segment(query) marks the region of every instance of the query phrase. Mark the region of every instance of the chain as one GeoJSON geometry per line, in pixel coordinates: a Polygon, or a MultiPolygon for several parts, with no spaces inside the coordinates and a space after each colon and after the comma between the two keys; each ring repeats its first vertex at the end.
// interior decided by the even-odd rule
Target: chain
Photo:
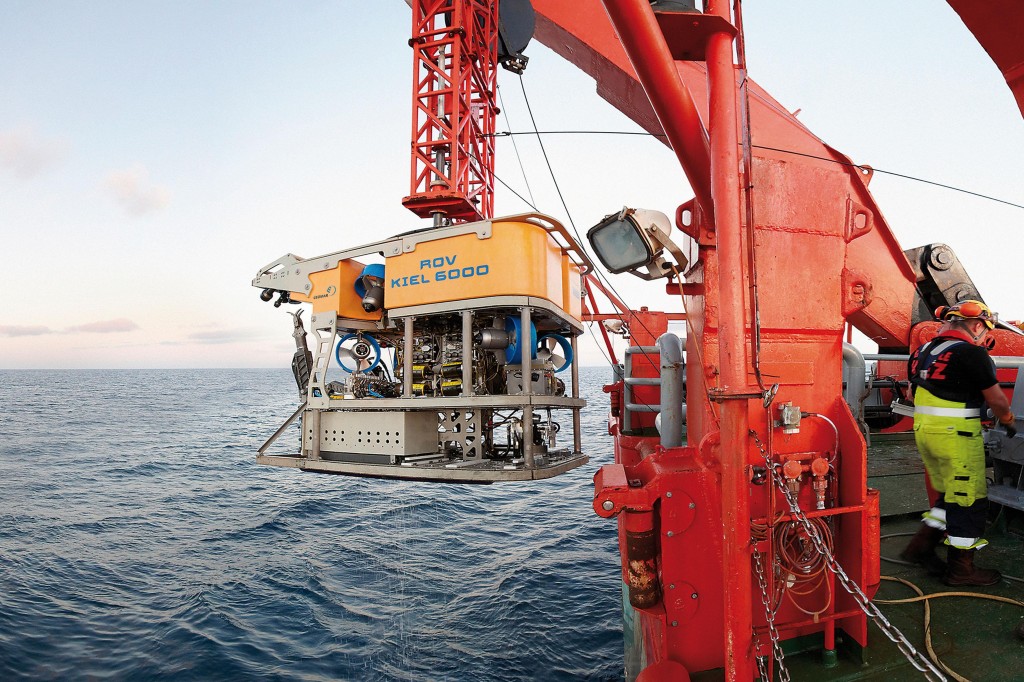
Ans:
{"type": "MultiPolygon", "coordinates": [[[[775,615],[769,598],[764,570],[762,556],[755,546],[753,550],[754,566],[761,593],[761,599],[765,609],[766,619],[773,651],[778,668],[779,677],[782,682],[790,682],[790,676],[784,662],[784,653],[781,647],[779,634],[774,623],[775,615]]],[[[758,663],[762,681],[771,682],[764,667],[763,657],[758,657],[758,663]]]]}
{"type": "Polygon", "coordinates": [[[860,588],[846,573],[824,543],[816,526],[812,524],[800,508],[797,499],[788,489],[783,478],[774,465],[770,456],[754,430],[748,432],[753,438],[763,458],[774,483],[784,495],[793,516],[800,524],[818,552],[824,557],[829,568],[835,575],[860,608],[899,649],[915,669],[923,673],[926,679],[935,682],[948,682],[946,677],[934,665],[928,658],[914,648],[900,630],[890,623],[877,607],[863,592],[860,588]]]}
{"type": "MultiPolygon", "coordinates": [[[[757,665],[760,682],[771,682],[768,674],[767,665],[767,656],[756,656],[755,659],[757,665]]],[[[756,634],[755,636],[755,642],[757,639],[756,634]]]]}

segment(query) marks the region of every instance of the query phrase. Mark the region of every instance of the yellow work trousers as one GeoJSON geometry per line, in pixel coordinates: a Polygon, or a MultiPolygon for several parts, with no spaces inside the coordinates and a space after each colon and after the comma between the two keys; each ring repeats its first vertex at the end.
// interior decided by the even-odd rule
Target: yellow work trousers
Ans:
{"type": "MultiPolygon", "coordinates": [[[[985,472],[985,457],[980,418],[971,418],[922,414],[915,411],[914,422],[915,441],[934,488],[943,495],[947,503],[969,508],[974,502],[987,496],[987,488],[985,472]]],[[[940,399],[918,385],[915,391],[915,405],[921,407],[937,407],[953,410],[965,408],[964,404],[940,399]]]]}

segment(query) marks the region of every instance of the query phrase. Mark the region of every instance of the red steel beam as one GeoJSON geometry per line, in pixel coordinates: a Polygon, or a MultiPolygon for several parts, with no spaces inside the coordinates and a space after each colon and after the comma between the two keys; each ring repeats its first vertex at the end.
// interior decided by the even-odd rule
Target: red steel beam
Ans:
{"type": "MultiPolygon", "coordinates": [[[[720,349],[721,387],[726,395],[731,392],[746,393],[747,366],[744,313],[745,292],[740,192],[738,115],[732,32],[718,31],[709,37],[706,52],[709,81],[709,123],[712,158],[711,187],[715,206],[720,303],[718,336],[720,349]]],[[[726,680],[745,682],[754,678],[752,638],[752,604],[749,501],[745,473],[748,447],[748,400],[728,399],[723,402],[720,456],[722,486],[723,576],[725,622],[724,643],[726,680]]],[[[729,5],[726,0],[707,0],[705,11],[731,21],[729,5]]]]}
{"type": "MultiPolygon", "coordinates": [[[[725,393],[746,393],[746,355],[744,313],[745,290],[740,210],[739,143],[737,127],[736,85],[732,55],[733,32],[725,30],[711,34],[707,47],[708,80],[710,84],[708,158],[709,202],[692,181],[702,208],[715,207],[719,280],[708,284],[719,287],[720,309],[718,336],[720,352],[721,385],[725,393]]],[[[749,548],[749,505],[746,494],[747,402],[740,400],[723,401],[721,455],[723,540],[723,574],[725,617],[725,670],[728,681],[753,679],[751,567],[749,548]]],[[[605,0],[606,9],[633,67],[658,116],[666,134],[690,178],[693,164],[704,160],[685,157],[677,150],[703,148],[706,134],[698,114],[687,89],[683,85],[648,0],[605,0]]],[[[706,11],[724,18],[724,29],[732,29],[727,3],[709,3],[706,11]]],[[[695,175],[703,179],[705,166],[697,166],[695,175]]]]}
{"type": "MultiPolygon", "coordinates": [[[[753,80],[748,80],[755,163],[769,163],[781,170],[796,167],[816,167],[827,173],[841,163],[847,170],[847,183],[856,204],[849,207],[852,222],[858,213],[865,217],[865,229],[850,228],[847,263],[850,281],[862,282],[868,292],[863,305],[847,315],[853,324],[887,350],[906,349],[910,335],[910,322],[916,288],[914,272],[867,187],[871,174],[853,166],[850,159],[822,142],[782,105],[753,80]]],[[[598,94],[653,135],[662,133],[662,125],[648,102],[635,70],[601,7],[601,0],[531,0],[537,13],[537,39],[595,79],[598,94]]],[[[674,69],[701,113],[707,111],[707,73],[703,62],[675,62],[674,69]]],[[[772,201],[806,201],[808,188],[801,186],[797,197],[780,194],[772,201]]]]}
{"type": "Polygon", "coordinates": [[[1020,0],[987,0],[981,3],[974,0],[947,0],[999,69],[1012,93],[1020,110],[1024,115],[1024,43],[1021,39],[1021,23],[1020,19],[1021,5],[1020,0]]]}
{"type": "Polygon", "coordinates": [[[699,203],[709,219],[713,218],[714,203],[712,198],[710,145],[708,134],[691,93],[681,80],[661,29],[648,2],[603,0],[608,14],[617,31],[619,39],[682,167],[699,203]]]}
{"type": "Polygon", "coordinates": [[[485,0],[413,0],[413,20],[414,77],[410,195],[403,200],[403,205],[421,217],[443,216],[449,219],[470,221],[491,218],[493,214],[494,160],[494,125],[497,109],[495,100],[498,36],[497,3],[485,0]]]}

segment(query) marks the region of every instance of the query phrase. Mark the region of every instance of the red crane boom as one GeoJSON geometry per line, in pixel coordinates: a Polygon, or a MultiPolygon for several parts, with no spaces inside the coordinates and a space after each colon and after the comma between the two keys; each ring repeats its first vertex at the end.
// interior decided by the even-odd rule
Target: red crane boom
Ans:
{"type": "Polygon", "coordinates": [[[494,131],[496,113],[496,69],[498,62],[498,4],[487,0],[413,0],[411,45],[415,50],[412,132],[411,191],[402,204],[420,217],[432,217],[437,221],[473,221],[493,217],[494,131]]]}

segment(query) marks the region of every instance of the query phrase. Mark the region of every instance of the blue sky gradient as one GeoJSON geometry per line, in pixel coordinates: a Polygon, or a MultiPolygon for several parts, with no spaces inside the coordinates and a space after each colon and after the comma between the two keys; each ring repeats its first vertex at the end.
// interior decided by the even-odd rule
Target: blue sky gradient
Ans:
{"type": "MultiPolygon", "coordinates": [[[[411,63],[409,10],[401,0],[268,2],[38,2],[8,0],[0,4],[0,230],[9,292],[0,308],[0,368],[67,367],[287,367],[292,349],[290,318],[260,301],[249,283],[259,267],[288,252],[311,257],[424,226],[399,203],[409,189],[411,63]]],[[[803,1],[745,5],[750,74],[825,141],[861,162],[1023,203],[1024,122],[996,68],[944,2],[803,1]]],[[[583,230],[624,204],[671,211],[692,195],[670,151],[650,138],[618,136],[552,136],[544,141],[571,216],[566,215],[534,139],[498,142],[497,174],[525,196],[524,170],[538,208],[583,230]]],[[[896,178],[876,176],[871,188],[905,249],[936,241],[952,245],[990,303],[1008,317],[1024,318],[1018,268],[1024,211],[896,178]]],[[[523,82],[540,130],[639,130],[595,94],[592,81],[535,41],[523,82]]],[[[518,78],[502,71],[499,82],[505,107],[498,130],[531,130],[518,78]]],[[[660,289],[620,275],[614,281],[631,304],[677,309],[660,289]]],[[[499,186],[495,213],[514,214],[529,208],[499,186]]],[[[596,347],[585,345],[584,363],[601,363],[596,347]]]]}

